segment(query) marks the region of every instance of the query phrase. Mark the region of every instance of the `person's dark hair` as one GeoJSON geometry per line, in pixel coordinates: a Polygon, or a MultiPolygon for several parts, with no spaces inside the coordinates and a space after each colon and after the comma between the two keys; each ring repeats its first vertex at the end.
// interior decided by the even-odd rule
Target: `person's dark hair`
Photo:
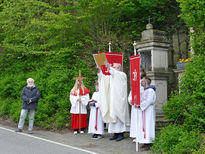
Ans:
{"type": "Polygon", "coordinates": [[[149,77],[145,76],[144,78],[147,82],[149,86],[151,83],[151,79],[149,77]]]}
{"type": "Polygon", "coordinates": [[[146,77],[146,73],[144,69],[142,67],[140,70],[140,77],[141,79],[145,77],[146,77]]]}

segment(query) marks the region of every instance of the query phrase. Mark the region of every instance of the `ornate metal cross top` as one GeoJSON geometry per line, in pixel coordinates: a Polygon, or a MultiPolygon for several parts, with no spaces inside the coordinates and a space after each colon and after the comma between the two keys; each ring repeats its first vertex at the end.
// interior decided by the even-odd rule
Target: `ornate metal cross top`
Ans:
{"type": "Polygon", "coordinates": [[[72,78],[75,80],[78,80],[83,81],[81,80],[86,79],[86,77],[82,77],[81,74],[81,70],[79,70],[79,76],[77,77],[72,78]]]}

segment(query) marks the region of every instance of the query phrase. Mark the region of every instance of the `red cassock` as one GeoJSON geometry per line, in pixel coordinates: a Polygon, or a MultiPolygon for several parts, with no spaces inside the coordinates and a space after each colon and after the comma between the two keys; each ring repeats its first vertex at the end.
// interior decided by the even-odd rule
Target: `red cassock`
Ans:
{"type": "MultiPolygon", "coordinates": [[[[71,129],[74,129],[87,128],[87,114],[81,113],[82,114],[75,113],[71,113],[71,129]],[[79,120],[81,119],[81,124],[79,124],[79,120]]],[[[85,95],[90,93],[90,91],[86,88],[84,86],[84,93],[82,89],[81,89],[79,94],[81,97],[85,95]]],[[[69,93],[72,95],[77,96],[77,93],[69,93]]]]}
{"type": "MultiPolygon", "coordinates": [[[[71,129],[80,129],[79,118],[79,114],[71,114],[71,129]]],[[[81,114],[81,128],[87,128],[87,114],[81,114]]]]}

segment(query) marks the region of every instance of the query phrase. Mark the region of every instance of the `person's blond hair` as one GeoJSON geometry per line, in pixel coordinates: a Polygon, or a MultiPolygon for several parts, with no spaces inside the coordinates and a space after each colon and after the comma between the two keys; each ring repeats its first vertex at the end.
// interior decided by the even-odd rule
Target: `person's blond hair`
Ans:
{"type": "MultiPolygon", "coordinates": [[[[78,80],[76,80],[74,86],[71,90],[70,93],[73,94],[77,94],[78,86],[78,84],[77,86],[78,82],[77,84],[78,80]]],[[[85,87],[83,81],[81,79],[81,85],[80,90],[81,88],[84,94],[84,89],[85,87]]]]}

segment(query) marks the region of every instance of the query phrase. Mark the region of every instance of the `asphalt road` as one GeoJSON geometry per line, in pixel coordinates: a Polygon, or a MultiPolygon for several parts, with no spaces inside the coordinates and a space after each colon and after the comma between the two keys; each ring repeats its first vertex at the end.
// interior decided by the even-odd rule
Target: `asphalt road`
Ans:
{"type": "Polygon", "coordinates": [[[1,125],[0,123],[0,154],[90,154],[94,154],[98,153],[103,154],[133,154],[135,153],[144,154],[148,152],[135,152],[135,143],[132,143],[132,139],[129,138],[129,134],[125,134],[126,138],[119,142],[109,140],[109,137],[111,137],[111,134],[105,133],[104,138],[98,140],[94,140],[90,139],[92,135],[88,133],[75,135],[70,131],[64,134],[61,134],[49,131],[38,130],[34,130],[32,135],[28,134],[26,130],[22,133],[18,133],[14,132],[15,128],[9,126],[1,125]]]}
{"type": "Polygon", "coordinates": [[[96,154],[93,152],[74,147],[64,144],[53,141],[30,135],[23,133],[17,133],[10,129],[2,127],[0,127],[0,153],[5,154],[96,154]]]}

